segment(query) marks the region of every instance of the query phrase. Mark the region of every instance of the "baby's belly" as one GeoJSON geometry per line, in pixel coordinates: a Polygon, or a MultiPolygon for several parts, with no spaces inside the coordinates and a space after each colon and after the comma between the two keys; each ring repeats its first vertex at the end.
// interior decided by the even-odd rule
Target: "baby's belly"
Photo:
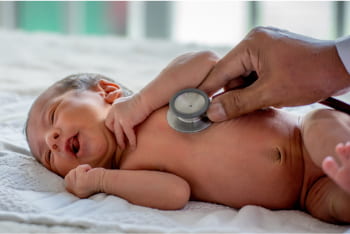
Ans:
{"type": "MultiPolygon", "coordinates": [[[[257,205],[272,209],[287,209],[296,207],[299,203],[300,190],[302,185],[302,168],[294,161],[295,165],[287,159],[276,159],[252,155],[245,159],[235,160],[225,160],[226,155],[223,154],[219,156],[215,154],[211,155],[217,159],[212,161],[211,166],[204,166],[200,169],[196,168],[196,175],[189,175],[186,180],[190,182],[193,199],[206,201],[223,204],[233,207],[239,208],[245,205],[257,205]],[[214,164],[220,164],[220,160],[223,164],[219,166],[214,164]]],[[[229,156],[234,157],[234,152],[229,156]]]]}
{"type": "Polygon", "coordinates": [[[278,120],[269,119],[263,115],[258,118],[235,120],[213,125],[208,129],[198,134],[190,137],[190,147],[183,156],[183,165],[178,169],[178,173],[183,175],[190,182],[193,198],[227,205],[238,208],[247,205],[260,205],[272,209],[286,209],[295,207],[298,203],[303,180],[303,163],[302,154],[299,149],[300,133],[284,121],[280,126],[278,120]]]}

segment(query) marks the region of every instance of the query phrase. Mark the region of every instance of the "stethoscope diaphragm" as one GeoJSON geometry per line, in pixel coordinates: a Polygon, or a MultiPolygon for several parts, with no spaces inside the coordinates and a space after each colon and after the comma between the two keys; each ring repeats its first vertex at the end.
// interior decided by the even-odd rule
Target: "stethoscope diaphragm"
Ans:
{"type": "Polygon", "coordinates": [[[169,103],[169,109],[167,115],[167,120],[170,126],[174,129],[180,132],[191,133],[198,132],[205,129],[211,125],[211,121],[207,118],[206,113],[209,106],[210,102],[209,98],[206,93],[198,89],[192,88],[188,88],[190,89],[185,89],[178,92],[172,97],[169,103]]]}

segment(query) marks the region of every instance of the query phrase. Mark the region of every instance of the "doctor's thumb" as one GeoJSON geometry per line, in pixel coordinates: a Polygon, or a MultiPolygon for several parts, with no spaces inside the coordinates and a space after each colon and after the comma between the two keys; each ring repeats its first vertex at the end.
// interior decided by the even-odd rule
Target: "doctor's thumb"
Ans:
{"type": "Polygon", "coordinates": [[[259,101],[259,95],[254,94],[250,91],[246,90],[250,88],[246,88],[241,90],[234,90],[226,92],[214,98],[210,105],[208,110],[207,115],[210,120],[214,122],[219,122],[223,121],[240,116],[241,115],[246,114],[262,107],[259,101]]]}

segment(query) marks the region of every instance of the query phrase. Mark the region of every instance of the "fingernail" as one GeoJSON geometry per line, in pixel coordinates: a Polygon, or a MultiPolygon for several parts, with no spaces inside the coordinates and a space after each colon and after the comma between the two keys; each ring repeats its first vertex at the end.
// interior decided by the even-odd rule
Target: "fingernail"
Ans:
{"type": "Polygon", "coordinates": [[[207,114],[210,120],[215,121],[213,122],[218,122],[223,121],[227,119],[227,116],[222,104],[219,102],[215,102],[217,103],[212,103],[209,108],[207,112],[207,114]]]}

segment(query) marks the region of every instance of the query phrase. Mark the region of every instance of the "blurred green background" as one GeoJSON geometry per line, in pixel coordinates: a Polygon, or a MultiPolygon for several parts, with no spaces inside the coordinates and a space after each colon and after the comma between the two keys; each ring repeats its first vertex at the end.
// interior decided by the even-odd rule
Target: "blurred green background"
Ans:
{"type": "Polygon", "coordinates": [[[14,3],[16,14],[16,26],[21,29],[32,31],[36,30],[58,32],[64,33],[69,31],[69,24],[75,24],[71,21],[85,22],[78,28],[76,28],[76,32],[90,34],[111,34],[109,33],[125,34],[125,15],[127,2],[101,2],[97,1],[85,2],[73,2],[51,1],[40,1],[35,2],[31,1],[20,1],[14,3]],[[68,11],[74,11],[75,16],[70,15],[68,11]]]}
{"type": "Polygon", "coordinates": [[[350,34],[350,2],[343,1],[264,1],[150,1],[22,1],[0,1],[0,28],[10,30],[42,31],[69,34],[110,35],[114,35],[136,39],[155,38],[185,42],[220,44],[236,43],[253,27],[259,25],[275,26],[299,33],[323,39],[333,39],[340,36],[350,34]]]}

